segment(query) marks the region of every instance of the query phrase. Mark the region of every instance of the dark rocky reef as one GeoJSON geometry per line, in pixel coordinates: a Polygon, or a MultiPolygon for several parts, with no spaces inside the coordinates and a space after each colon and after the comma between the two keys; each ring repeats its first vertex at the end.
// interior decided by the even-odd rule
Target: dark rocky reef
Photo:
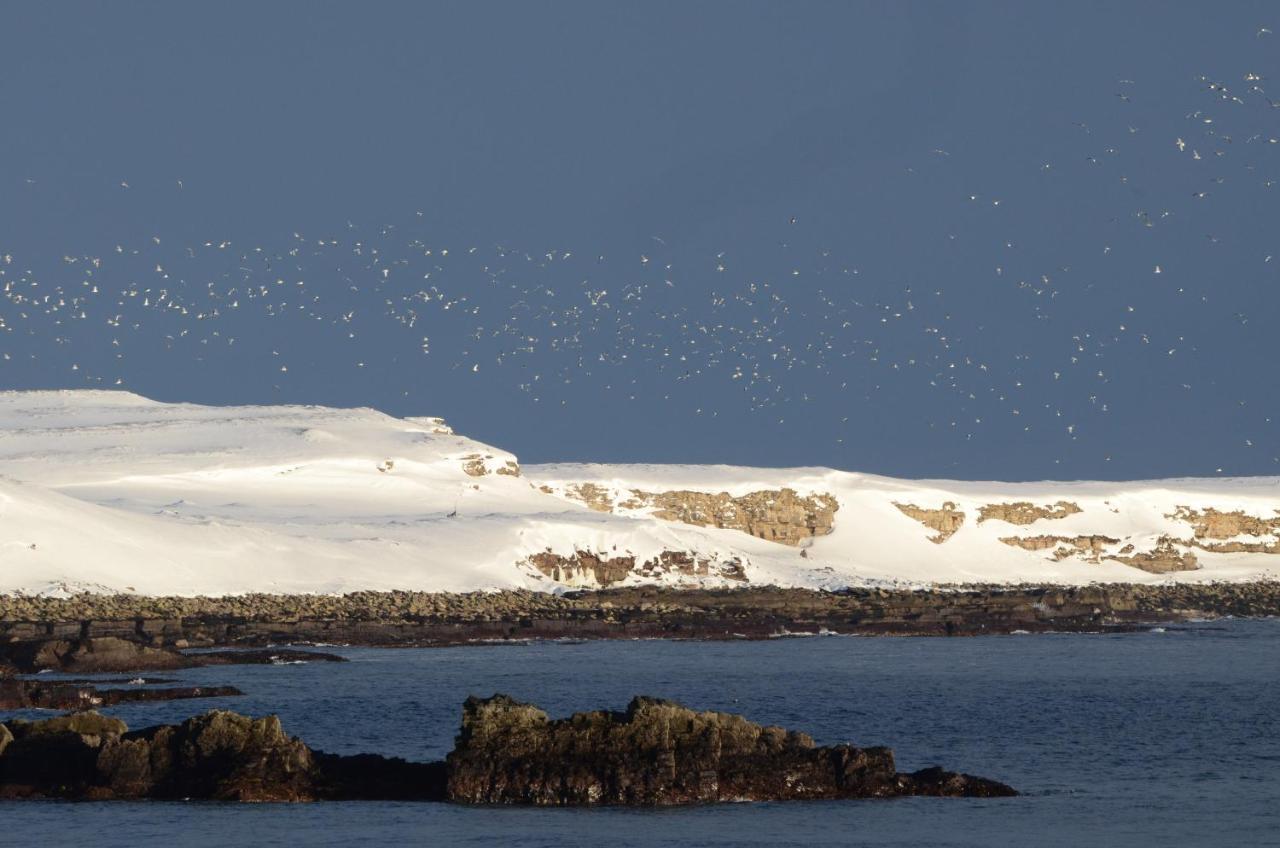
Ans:
{"type": "Polygon", "coordinates": [[[0,679],[0,710],[43,709],[82,711],[123,703],[168,701],[201,698],[241,696],[243,692],[231,686],[178,687],[168,686],[161,688],[99,688],[94,682],[56,680],[0,679]]]}
{"type": "Polygon", "coordinates": [[[498,695],[486,700],[468,699],[457,744],[444,763],[415,763],[373,755],[341,756],[320,753],[284,733],[276,716],[256,719],[217,710],[181,723],[129,732],[122,721],[90,712],[32,722],[14,721],[0,727],[0,798],[137,799],[198,799],[244,801],[301,801],[378,799],[562,806],[617,804],[648,806],[755,800],[843,799],[916,795],[999,798],[1017,794],[1012,788],[991,780],[932,769],[910,774],[896,773],[892,752],[888,748],[820,747],[804,734],[754,724],[739,716],[691,710],[668,701],[637,697],[623,713],[592,712],[552,721],[538,708],[498,695]]]}
{"type": "Polygon", "coordinates": [[[206,666],[238,664],[274,664],[314,661],[343,662],[344,658],[333,654],[286,649],[219,651],[184,653],[170,647],[157,647],[119,636],[98,636],[72,639],[59,638],[27,640],[12,640],[7,644],[0,644],[0,677],[5,676],[5,668],[11,673],[34,673],[42,671],[56,671],[74,673],[102,673],[181,669],[206,666]]]}
{"type": "Polygon", "coordinates": [[[115,637],[150,647],[177,648],[312,642],[372,645],[456,645],[475,641],[560,638],[666,638],[717,639],[768,638],[783,633],[835,632],[874,635],[967,635],[1010,632],[1122,630],[1191,618],[1280,615],[1280,580],[1241,584],[1103,585],[1081,587],[969,586],[928,589],[852,589],[832,592],[766,587],[709,590],[638,587],[553,594],[524,591],[485,593],[363,592],[344,595],[251,595],[211,598],[78,595],[70,598],[0,597],[0,642],[72,641],[115,637]]]}

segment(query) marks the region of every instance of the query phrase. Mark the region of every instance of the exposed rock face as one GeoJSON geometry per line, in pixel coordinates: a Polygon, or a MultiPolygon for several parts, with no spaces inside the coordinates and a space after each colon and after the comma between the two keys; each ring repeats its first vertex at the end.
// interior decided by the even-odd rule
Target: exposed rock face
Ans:
{"type": "Polygon", "coordinates": [[[709,559],[696,557],[686,552],[664,551],[657,557],[637,563],[637,557],[630,555],[603,556],[589,551],[578,551],[569,557],[548,551],[529,556],[528,563],[539,572],[557,582],[572,586],[591,587],[606,587],[623,581],[634,576],[649,579],[674,575],[680,575],[692,578],[715,576],[743,582],[747,581],[743,566],[736,560],[712,563],[709,559]]]}
{"type": "Polygon", "coordinates": [[[722,801],[884,797],[907,795],[999,797],[1017,794],[1006,784],[934,768],[910,774],[898,774],[888,748],[819,747],[805,734],[756,725],[739,716],[710,712],[698,713],[671,702],[636,697],[625,713],[591,712],[552,722],[542,710],[498,694],[488,700],[467,699],[457,744],[444,763],[412,763],[374,755],[338,756],[316,752],[284,733],[276,716],[256,719],[224,711],[130,733],[122,721],[89,712],[34,722],[16,721],[0,726],[0,798],[55,797],[82,799],[195,799],[241,801],[289,801],[383,799],[570,806],[604,804],[665,805],[722,801]]]}
{"type": "Polygon", "coordinates": [[[991,520],[998,520],[1015,525],[1026,526],[1043,519],[1053,520],[1065,518],[1071,515],[1081,513],[1082,509],[1075,503],[1060,500],[1053,505],[1040,506],[1026,501],[985,505],[979,508],[978,524],[991,520]]]}
{"type": "Polygon", "coordinates": [[[1181,551],[1176,545],[1174,540],[1167,536],[1161,536],[1151,551],[1107,556],[1106,559],[1118,562],[1152,573],[1158,574],[1194,570],[1200,567],[1194,553],[1181,551]]]}
{"type": "MultiPolygon", "coordinates": [[[[800,495],[795,489],[762,490],[735,497],[726,492],[714,493],[685,490],[654,492],[632,489],[625,500],[616,503],[609,489],[590,482],[565,486],[563,494],[597,511],[612,512],[619,510],[648,510],[655,518],[697,526],[738,530],[759,538],[794,546],[801,545],[813,537],[831,533],[839,503],[833,496],[826,494],[800,495]]],[[[554,489],[543,485],[542,490],[551,493],[554,489]]]]}
{"type": "Polygon", "coordinates": [[[1065,536],[1042,535],[1026,537],[1003,537],[999,539],[1004,544],[1032,551],[1055,549],[1052,558],[1056,561],[1078,555],[1090,562],[1098,563],[1108,547],[1119,544],[1120,539],[1096,534],[1095,535],[1065,536]]]}
{"type": "Polygon", "coordinates": [[[1182,506],[1166,518],[1190,523],[1193,529],[1193,539],[1182,543],[1215,553],[1253,553],[1280,554],[1280,516],[1280,510],[1274,517],[1264,518],[1245,514],[1241,511],[1225,512],[1210,508],[1201,511],[1182,506]],[[1236,538],[1242,536],[1256,537],[1259,541],[1242,541],[1236,538]]]}
{"type": "Polygon", "coordinates": [[[1223,512],[1213,508],[1209,508],[1202,511],[1182,506],[1167,518],[1190,523],[1193,527],[1195,539],[1229,539],[1240,535],[1258,536],[1280,535],[1280,510],[1276,510],[1278,515],[1267,518],[1262,518],[1245,514],[1241,511],[1223,512]]]}
{"type": "Polygon", "coordinates": [[[839,504],[835,498],[826,494],[802,496],[792,489],[784,488],[776,491],[766,490],[735,497],[723,492],[717,494],[689,491],[674,491],[654,493],[636,491],[622,506],[628,508],[652,507],[654,516],[660,519],[700,526],[735,529],[765,540],[796,546],[816,536],[831,533],[839,504]]]}
{"type": "Polygon", "coordinates": [[[1152,550],[1138,552],[1133,544],[1127,544],[1116,553],[1108,554],[1106,550],[1121,543],[1120,539],[1101,535],[1067,536],[1053,536],[1044,535],[1029,537],[1001,537],[1000,542],[1032,551],[1054,549],[1052,560],[1059,561],[1075,555],[1094,564],[1104,561],[1113,561],[1152,573],[1166,573],[1199,569],[1199,564],[1193,552],[1184,552],[1177,547],[1178,542],[1167,536],[1161,536],[1152,550]]]}
{"type": "Polygon", "coordinates": [[[529,804],[551,806],[616,804],[652,806],[732,801],[885,797],[913,794],[995,797],[1017,794],[1010,787],[984,779],[935,771],[899,776],[888,748],[817,747],[808,735],[755,724],[737,715],[694,711],[673,702],[636,697],[624,713],[591,712],[553,721],[539,708],[500,695],[486,700],[471,698],[465,703],[462,731],[446,761],[449,800],[477,804],[529,804]]]}
{"type": "Polygon", "coordinates": [[[518,463],[512,460],[505,460],[495,468],[490,467],[496,458],[490,454],[481,454],[476,453],[463,456],[463,472],[472,477],[479,477],[494,473],[501,475],[518,477],[522,474],[518,463]]]}
{"type": "Polygon", "coordinates": [[[898,508],[901,512],[918,521],[926,527],[937,532],[929,539],[936,544],[944,543],[962,527],[965,517],[965,513],[957,510],[956,505],[952,502],[945,502],[940,509],[931,509],[923,508],[913,504],[905,504],[894,502],[894,506],[898,508]]]}
{"type": "MultiPolygon", "coordinates": [[[[589,482],[578,484],[572,484],[565,487],[564,492],[571,499],[579,501],[593,510],[608,513],[614,510],[614,502],[609,489],[589,482]]],[[[541,491],[551,494],[556,493],[553,488],[545,485],[540,487],[541,491]]]]}

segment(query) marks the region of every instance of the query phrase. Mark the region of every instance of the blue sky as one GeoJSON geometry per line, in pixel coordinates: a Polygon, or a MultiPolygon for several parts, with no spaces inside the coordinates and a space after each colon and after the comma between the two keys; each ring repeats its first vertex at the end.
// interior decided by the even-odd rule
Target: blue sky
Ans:
{"type": "Polygon", "coordinates": [[[897,475],[1021,479],[1278,473],[1277,384],[1279,110],[1267,98],[1280,65],[1272,5],[953,3],[560,3],[11,4],[0,34],[0,283],[0,387],[118,386],[170,401],[368,405],[401,415],[443,414],[463,432],[513,450],[524,459],[818,464],[897,475]]]}

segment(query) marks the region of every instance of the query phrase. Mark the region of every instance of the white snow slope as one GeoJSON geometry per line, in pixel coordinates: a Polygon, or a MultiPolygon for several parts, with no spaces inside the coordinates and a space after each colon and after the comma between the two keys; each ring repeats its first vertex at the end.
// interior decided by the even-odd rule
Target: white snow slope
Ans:
{"type": "MultiPolygon", "coordinates": [[[[517,587],[554,591],[563,587],[527,564],[529,555],[547,551],[571,557],[577,550],[650,559],[665,551],[687,552],[714,562],[739,561],[750,583],[816,587],[973,582],[1056,583],[1194,581],[1275,578],[1280,557],[1270,553],[1197,553],[1199,570],[1157,576],[1114,561],[1094,562],[1002,545],[1000,536],[1105,534],[1149,550],[1160,536],[1189,537],[1188,525],[1169,517],[1179,506],[1275,517],[1280,509],[1280,478],[1019,484],[900,480],[824,469],[759,469],[722,466],[556,465],[525,467],[521,476],[511,476],[515,456],[449,432],[438,418],[393,418],[373,410],[291,406],[214,407],[158,403],[125,391],[0,392],[0,592],[125,591],[145,594],[216,595],[252,592],[315,593],[396,589],[449,591],[517,587]],[[833,532],[798,548],[757,539],[737,530],[698,527],[656,519],[643,510],[598,513],[563,495],[564,487],[585,481],[613,490],[728,492],[731,496],[788,487],[802,494],[827,493],[839,500],[833,532]],[[972,520],[981,504],[1017,501],[1047,504],[1066,499],[1083,512],[1025,527],[972,520]],[[948,501],[972,517],[944,544],[931,543],[932,532],[899,510],[894,502],[935,508],[948,501]]],[[[722,577],[660,577],[669,582],[739,585],[722,577]]],[[[1275,536],[1249,536],[1246,541],[1272,543],[1275,536]]]]}

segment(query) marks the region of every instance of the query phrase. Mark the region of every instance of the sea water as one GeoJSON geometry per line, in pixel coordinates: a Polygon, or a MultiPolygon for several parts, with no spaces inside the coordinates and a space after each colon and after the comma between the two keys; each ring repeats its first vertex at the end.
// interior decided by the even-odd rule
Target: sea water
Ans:
{"type": "Polygon", "coordinates": [[[621,709],[635,693],[661,696],[811,733],[820,744],[891,745],[902,771],[936,764],[1004,781],[1025,793],[1016,799],[921,799],[735,804],[663,810],[476,808],[427,803],[345,803],[285,804],[0,802],[0,844],[121,846],[324,845],[630,846],[855,845],[882,846],[1280,846],[1280,620],[1171,625],[1163,631],[1112,635],[1024,635],[965,638],[814,637],[731,643],[658,641],[519,644],[429,649],[333,648],[351,662],[204,668],[172,674],[184,684],[233,684],[247,693],[241,698],[128,705],[107,710],[135,727],[179,720],[212,707],[281,716],[286,730],[318,749],[339,753],[372,752],[420,760],[441,758],[451,747],[465,697],[500,692],[538,704],[555,717],[584,709],[621,709]]]}

